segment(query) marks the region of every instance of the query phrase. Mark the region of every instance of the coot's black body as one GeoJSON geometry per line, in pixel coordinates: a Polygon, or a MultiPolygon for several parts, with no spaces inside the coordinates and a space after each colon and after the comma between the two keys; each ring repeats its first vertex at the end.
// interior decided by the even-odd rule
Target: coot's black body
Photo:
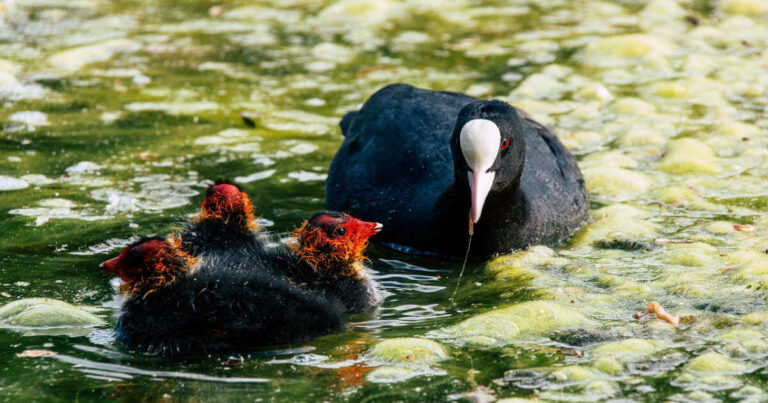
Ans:
{"type": "Polygon", "coordinates": [[[358,281],[342,279],[337,286],[324,287],[316,282],[300,283],[286,277],[286,270],[296,273],[310,273],[312,269],[286,251],[261,252],[253,253],[261,257],[245,264],[238,252],[224,252],[202,256],[197,269],[178,276],[172,283],[149,292],[136,292],[124,303],[116,331],[118,340],[134,350],[169,356],[246,352],[260,346],[305,341],[317,336],[339,332],[346,327],[345,314],[370,310],[379,302],[372,280],[366,278],[358,281]]]}
{"type": "Polygon", "coordinates": [[[242,258],[246,260],[253,257],[253,254],[259,252],[264,249],[262,242],[258,240],[254,231],[237,228],[214,220],[204,220],[198,221],[190,220],[183,223],[178,235],[182,241],[182,248],[192,256],[200,256],[204,254],[213,254],[231,251],[241,251],[242,258]]]}
{"type": "Polygon", "coordinates": [[[332,275],[320,270],[315,270],[292,254],[271,252],[273,253],[263,254],[263,258],[269,261],[269,266],[291,279],[292,283],[302,288],[323,296],[331,300],[338,300],[342,305],[345,313],[350,314],[365,312],[370,310],[381,303],[381,297],[377,289],[376,284],[367,270],[363,269],[359,276],[350,276],[332,275]]]}
{"type": "Polygon", "coordinates": [[[500,154],[492,169],[500,169],[486,199],[481,218],[475,225],[470,255],[475,258],[483,258],[536,244],[554,245],[563,242],[586,221],[588,206],[583,178],[575,160],[552,132],[510,106],[498,101],[482,101],[457,93],[429,91],[402,84],[395,84],[383,88],[373,95],[358,112],[352,112],[343,118],[341,125],[345,138],[331,165],[326,185],[326,204],[331,209],[344,211],[362,219],[380,221],[385,227],[376,240],[394,246],[406,246],[410,251],[462,258],[467,246],[470,199],[466,164],[462,158],[458,138],[462,122],[474,118],[489,119],[497,124],[504,138],[511,139],[511,147],[500,154]]]}
{"type": "Polygon", "coordinates": [[[371,309],[372,284],[362,284],[349,281],[343,294],[336,293],[336,289],[312,289],[290,282],[270,260],[278,255],[246,265],[240,264],[241,258],[224,253],[204,257],[198,270],[181,275],[171,284],[147,293],[135,293],[123,305],[116,332],[119,341],[134,350],[168,356],[233,353],[252,351],[255,347],[306,341],[318,336],[343,331],[346,325],[345,313],[358,312],[371,309]]]}

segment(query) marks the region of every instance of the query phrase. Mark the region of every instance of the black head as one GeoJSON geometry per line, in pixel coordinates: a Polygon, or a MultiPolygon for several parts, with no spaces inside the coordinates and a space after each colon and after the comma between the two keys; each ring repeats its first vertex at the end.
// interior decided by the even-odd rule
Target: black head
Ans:
{"type": "Polygon", "coordinates": [[[474,224],[480,219],[485,200],[490,195],[504,190],[511,186],[517,186],[523,170],[526,149],[524,131],[518,112],[506,102],[495,101],[479,101],[467,105],[460,111],[451,141],[451,149],[454,161],[457,186],[466,186],[471,195],[471,219],[474,224]]]}

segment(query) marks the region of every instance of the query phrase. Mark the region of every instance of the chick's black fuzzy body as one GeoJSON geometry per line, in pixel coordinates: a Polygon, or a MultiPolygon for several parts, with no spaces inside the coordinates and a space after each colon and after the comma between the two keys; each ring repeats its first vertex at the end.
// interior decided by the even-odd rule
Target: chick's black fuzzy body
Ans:
{"type": "MultiPolygon", "coordinates": [[[[212,254],[223,253],[229,251],[239,251],[244,255],[246,252],[255,253],[263,249],[262,245],[257,239],[254,231],[246,230],[237,228],[233,228],[225,223],[215,220],[201,220],[199,221],[191,221],[184,223],[178,234],[182,240],[182,248],[193,256],[200,256],[206,254],[212,254]]],[[[246,254],[243,259],[254,257],[246,254]]]]}
{"type": "Polygon", "coordinates": [[[381,303],[381,298],[376,284],[368,270],[363,270],[356,276],[333,275],[322,270],[315,269],[294,255],[288,253],[274,252],[264,254],[264,258],[271,262],[270,267],[274,270],[284,273],[290,279],[292,283],[302,288],[324,296],[332,300],[337,300],[341,302],[346,313],[351,314],[369,311],[381,303]]]}
{"type": "Polygon", "coordinates": [[[338,332],[345,328],[345,303],[329,294],[314,292],[291,283],[283,276],[277,275],[269,259],[253,261],[246,265],[231,253],[226,252],[202,257],[198,268],[180,276],[171,284],[144,295],[135,294],[123,305],[116,332],[119,341],[134,350],[168,356],[247,352],[255,347],[303,341],[322,335],[338,332]]]}
{"type": "Polygon", "coordinates": [[[336,276],[312,267],[287,248],[264,249],[260,246],[246,246],[240,249],[206,254],[200,257],[196,267],[184,271],[169,284],[146,293],[134,293],[123,305],[116,332],[118,340],[133,350],[167,356],[180,356],[247,352],[255,347],[305,341],[321,335],[336,333],[346,329],[346,314],[370,311],[382,301],[374,282],[367,271],[361,271],[359,276],[336,276]]]}

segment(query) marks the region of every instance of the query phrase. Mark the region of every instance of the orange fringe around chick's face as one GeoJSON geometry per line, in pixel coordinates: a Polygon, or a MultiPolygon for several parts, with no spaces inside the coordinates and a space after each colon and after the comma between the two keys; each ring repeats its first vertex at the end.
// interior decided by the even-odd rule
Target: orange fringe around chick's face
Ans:
{"type": "Polygon", "coordinates": [[[258,227],[253,210],[252,204],[247,194],[241,190],[238,186],[224,181],[218,181],[208,187],[205,199],[201,206],[201,211],[195,219],[198,221],[211,220],[220,221],[226,225],[231,225],[236,227],[245,231],[255,231],[258,227]]]}
{"type": "Polygon", "coordinates": [[[343,213],[328,212],[317,214],[303,223],[301,227],[294,231],[292,235],[298,238],[298,245],[294,251],[300,258],[316,270],[323,270],[333,275],[354,276],[361,276],[363,268],[358,263],[365,259],[363,253],[367,246],[369,238],[380,231],[383,226],[379,223],[363,221],[343,213]]]}
{"type": "Polygon", "coordinates": [[[166,239],[158,238],[150,238],[139,241],[126,247],[118,257],[103,262],[100,267],[107,272],[116,275],[124,282],[119,289],[129,296],[140,290],[148,293],[158,288],[171,283],[180,273],[190,270],[198,260],[189,255],[181,249],[181,238],[172,236],[166,239]]]}

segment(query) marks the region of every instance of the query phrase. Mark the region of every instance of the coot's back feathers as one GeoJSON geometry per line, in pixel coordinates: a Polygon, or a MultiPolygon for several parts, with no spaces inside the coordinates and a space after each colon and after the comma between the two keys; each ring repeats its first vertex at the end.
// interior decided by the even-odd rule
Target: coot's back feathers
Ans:
{"type": "Polygon", "coordinates": [[[340,126],[342,134],[342,135],[346,135],[349,129],[350,124],[351,124],[357,114],[357,111],[350,111],[343,116],[341,121],[340,122],[340,126]]]}

